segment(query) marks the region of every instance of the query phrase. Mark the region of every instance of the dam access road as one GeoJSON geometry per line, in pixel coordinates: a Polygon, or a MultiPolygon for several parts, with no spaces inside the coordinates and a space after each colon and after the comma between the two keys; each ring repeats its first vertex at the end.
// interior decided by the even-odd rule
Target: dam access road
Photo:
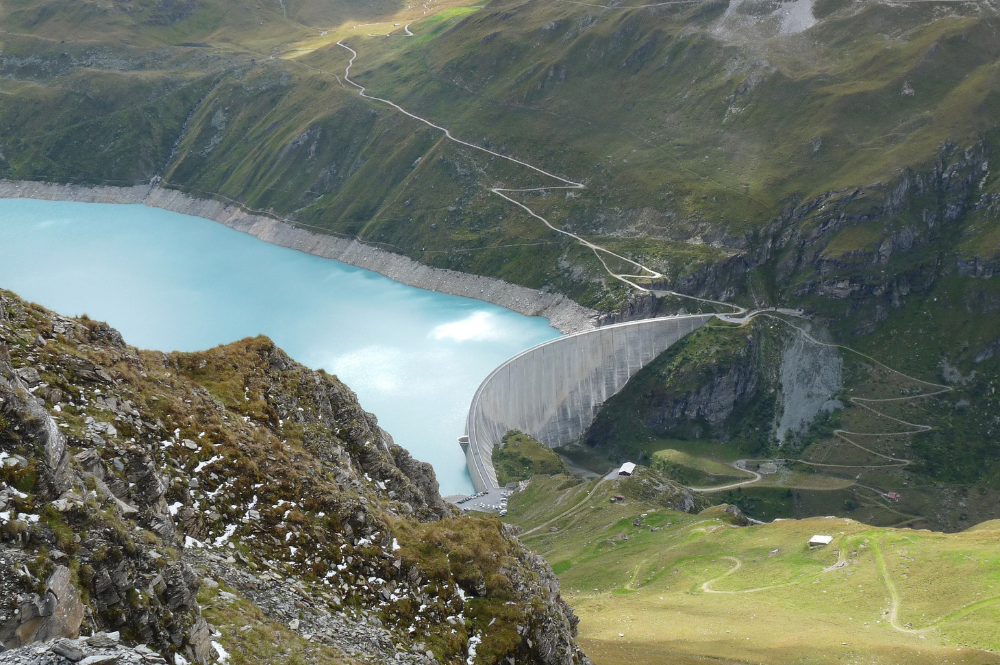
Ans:
{"type": "MultiPolygon", "coordinates": [[[[449,129],[409,111],[393,101],[369,94],[366,87],[351,79],[351,70],[359,54],[341,39],[336,44],[351,54],[342,78],[365,99],[387,105],[406,116],[443,133],[448,141],[521,166],[556,183],[524,188],[490,187],[490,192],[511,203],[555,233],[564,235],[591,250],[609,275],[639,291],[661,296],[675,296],[731,309],[731,312],[667,317],[623,323],[578,333],[542,344],[512,358],[492,372],[476,391],[468,416],[465,435],[460,440],[474,487],[479,495],[473,499],[476,509],[495,511],[506,494],[499,488],[491,454],[507,432],[517,428],[552,448],[576,441],[593,421],[603,401],[620,391],[631,377],[669,347],[716,316],[725,321],[744,323],[756,314],[740,306],[666,290],[654,290],[649,283],[664,277],[660,272],[556,226],[512,195],[584,189],[584,184],[454,136],[449,129]],[[618,273],[609,266],[605,257],[615,259],[635,269],[637,274],[618,273]]],[[[401,36],[414,37],[407,23],[401,36]]],[[[774,310],[783,313],[802,315],[796,310],[774,310]]],[[[690,0],[673,0],[683,4],[690,0]]]]}

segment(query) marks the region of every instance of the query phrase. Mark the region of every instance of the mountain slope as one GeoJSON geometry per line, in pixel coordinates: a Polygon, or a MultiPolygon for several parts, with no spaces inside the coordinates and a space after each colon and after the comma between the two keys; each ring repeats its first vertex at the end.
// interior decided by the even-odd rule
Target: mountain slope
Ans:
{"type": "Polygon", "coordinates": [[[119,334],[101,322],[63,318],[2,291],[0,301],[0,642],[11,648],[82,632],[119,631],[124,642],[148,644],[168,659],[207,662],[219,657],[213,639],[241,662],[468,662],[502,662],[589,663],[573,642],[575,620],[546,564],[523,548],[497,520],[464,518],[440,497],[433,470],[398,447],[337,378],[299,366],[264,337],[196,353],[145,352],[126,346],[119,334]],[[275,632],[290,646],[278,648],[275,632]]]}
{"type": "MultiPolygon", "coordinates": [[[[773,5],[756,1],[731,4],[691,3],[650,9],[598,8],[572,3],[495,2],[485,7],[431,6],[422,13],[401,9],[418,37],[369,38],[364,31],[397,29],[356,26],[369,20],[353,9],[355,20],[320,32],[270,10],[259,30],[227,22],[236,11],[208,3],[205,10],[225,15],[210,31],[193,14],[171,13],[169,34],[135,12],[118,18],[132,36],[65,43],[55,24],[28,21],[24,10],[5,9],[21,30],[5,37],[2,70],[37,107],[27,118],[10,105],[4,176],[129,184],[155,178],[199,196],[219,196],[322,230],[365,239],[437,266],[500,276],[530,286],[553,286],[587,304],[618,310],[629,296],[589,252],[489,193],[484,185],[533,186],[553,184],[540,174],[441,139],[441,134],[376,103],[363,102],[341,78],[349,54],[334,42],[347,36],[360,53],[353,75],[374,92],[452,129],[457,135],[588,185],[568,198],[529,194],[524,200],[556,224],[661,271],[671,287],[758,302],[790,302],[806,295],[795,283],[825,269],[812,292],[836,300],[836,283],[861,277],[856,266],[819,261],[827,246],[833,259],[895,243],[885,259],[927,242],[969,263],[993,265],[996,243],[962,239],[962,234],[993,237],[996,181],[987,166],[996,114],[996,15],[989,5],[895,5],[878,2],[773,5]],[[960,189],[934,180],[962,159],[950,145],[978,149],[972,180],[960,189]],[[93,110],[51,92],[86,90],[106,108],[93,110]],[[914,230],[909,209],[945,221],[923,234],[914,230]],[[142,126],[132,127],[125,100],[140,99],[142,126]],[[163,88],[163,103],[149,104],[151,83],[163,88]],[[134,151],[130,159],[103,156],[117,149],[134,151]],[[899,242],[899,226],[916,238],[899,242]]],[[[891,274],[926,259],[914,256],[889,262],[891,274]]],[[[60,18],[66,9],[44,3],[35,11],[60,18]]]]}

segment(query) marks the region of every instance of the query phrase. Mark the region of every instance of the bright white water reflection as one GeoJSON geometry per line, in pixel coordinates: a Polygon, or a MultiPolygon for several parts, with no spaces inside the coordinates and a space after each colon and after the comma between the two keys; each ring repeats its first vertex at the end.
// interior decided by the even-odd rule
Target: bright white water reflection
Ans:
{"type": "Polygon", "coordinates": [[[193,351],[260,334],[267,335],[299,362],[334,373],[358,393],[363,407],[379,416],[380,424],[417,458],[434,464],[443,494],[473,491],[456,438],[463,433],[466,412],[477,385],[499,364],[518,352],[559,335],[544,319],[527,317],[483,302],[406,287],[373,272],[271,245],[207,220],[149,207],[22,200],[0,200],[0,286],[66,315],[88,314],[118,328],[130,344],[147,349],[193,351]]]}

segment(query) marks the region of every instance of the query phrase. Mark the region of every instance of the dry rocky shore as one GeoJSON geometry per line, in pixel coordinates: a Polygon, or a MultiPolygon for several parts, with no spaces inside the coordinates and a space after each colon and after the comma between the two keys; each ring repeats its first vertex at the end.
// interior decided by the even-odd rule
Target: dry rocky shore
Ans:
{"type": "Polygon", "coordinates": [[[564,333],[578,332],[596,327],[600,313],[581,306],[565,296],[520,286],[495,278],[429,267],[407,257],[348,238],[313,232],[269,216],[247,212],[239,206],[210,199],[195,198],[175,190],[157,186],[114,187],[0,180],[0,198],[25,198],[93,203],[141,204],[216,221],[236,230],[253,235],[267,242],[377,272],[405,285],[486,301],[528,316],[540,316],[548,319],[552,326],[564,333]]]}

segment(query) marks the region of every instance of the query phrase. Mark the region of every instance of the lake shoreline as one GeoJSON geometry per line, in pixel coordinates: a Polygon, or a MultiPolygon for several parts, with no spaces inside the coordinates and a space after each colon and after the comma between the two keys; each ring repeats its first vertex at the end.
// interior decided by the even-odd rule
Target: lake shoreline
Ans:
{"type": "Polygon", "coordinates": [[[215,221],[235,230],[252,235],[266,242],[373,271],[405,285],[437,292],[485,301],[527,316],[545,317],[554,328],[565,334],[596,328],[598,312],[581,306],[565,296],[520,286],[498,279],[427,266],[405,256],[377,248],[358,241],[309,231],[269,216],[249,213],[237,205],[223,203],[213,199],[200,199],[172,189],[146,185],[130,187],[76,185],[30,181],[0,180],[0,198],[21,198],[88,203],[140,204],[215,221]]]}

